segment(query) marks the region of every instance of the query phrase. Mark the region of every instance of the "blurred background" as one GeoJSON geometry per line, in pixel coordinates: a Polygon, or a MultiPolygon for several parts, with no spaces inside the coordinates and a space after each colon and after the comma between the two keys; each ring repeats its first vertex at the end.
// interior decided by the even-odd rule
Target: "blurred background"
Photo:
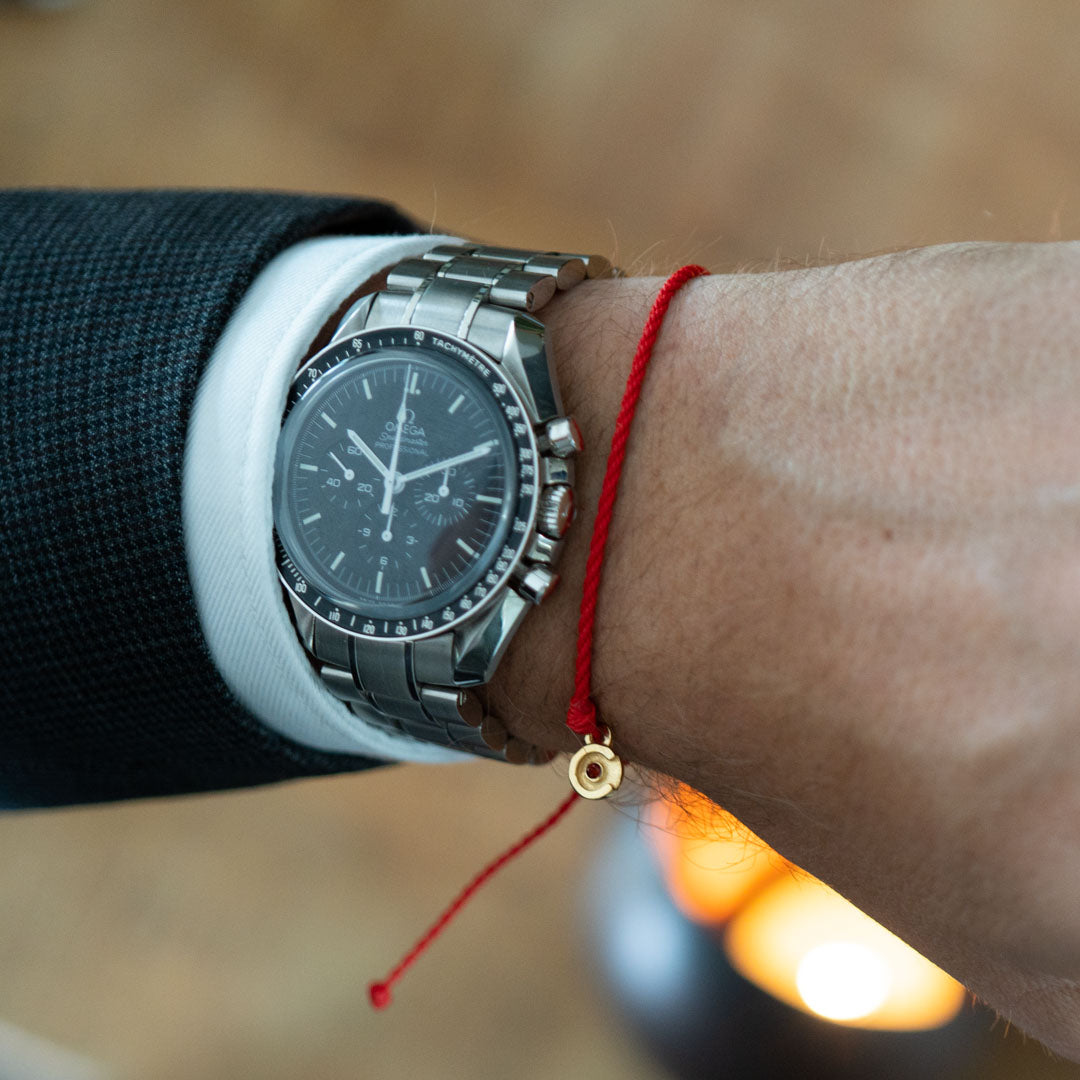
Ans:
{"type": "MultiPolygon", "coordinates": [[[[629,270],[663,272],[687,260],[746,270],[950,240],[1076,238],[1080,233],[1080,10],[1074,0],[585,0],[563,3],[288,0],[191,0],[177,4],[95,0],[49,9],[0,0],[0,185],[271,187],[380,196],[398,203],[421,223],[507,245],[602,251],[629,270]]],[[[634,968],[660,994],[679,950],[710,954],[718,935],[694,936],[689,921],[627,921],[620,897],[651,896],[664,865],[647,836],[665,828],[632,808],[585,806],[486,889],[404,982],[387,1014],[370,1012],[364,986],[385,971],[470,874],[555,806],[566,788],[561,769],[520,770],[480,763],[435,769],[412,766],[255,791],[0,818],[0,1080],[88,1077],[189,1078],[579,1078],[753,1075],[752,1066],[679,1064],[646,1029],[672,998],[634,999],[621,950],[636,939],[654,947],[634,968]],[[628,926],[622,940],[600,930],[628,926]]],[[[1080,1068],[1056,1062],[982,1017],[974,1040],[991,1058],[941,1075],[1077,1079],[1080,1068]]],[[[815,1053],[808,1047],[762,1075],[807,1077],[815,1053]]],[[[930,1076],[902,1065],[900,1052],[860,1076],[930,1076]]],[[[728,980],[703,1031],[731,1021],[728,980]]],[[[965,1004],[953,1028],[962,1043],[976,1014],[965,1004]]],[[[744,1033],[769,1045],[775,1019],[744,1033]]]]}

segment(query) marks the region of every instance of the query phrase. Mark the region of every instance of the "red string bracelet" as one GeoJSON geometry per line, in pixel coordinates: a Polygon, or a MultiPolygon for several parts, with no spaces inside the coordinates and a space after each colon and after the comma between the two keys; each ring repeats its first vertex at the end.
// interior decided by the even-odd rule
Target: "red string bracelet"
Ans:
{"type": "MultiPolygon", "coordinates": [[[[629,434],[647,368],[665,315],[674,295],[687,281],[710,272],[699,265],[686,265],[670,276],[663,284],[651,308],[631,366],[616,423],[598,505],[587,562],[579,621],[574,690],[567,714],[567,727],[586,738],[586,746],[571,759],[571,777],[573,782],[576,762],[581,761],[582,780],[593,789],[590,798],[597,798],[595,785],[604,769],[600,761],[581,755],[591,748],[618,762],[618,758],[608,748],[611,741],[611,729],[598,720],[596,705],[591,694],[594,624],[604,556],[629,434]]],[[[573,791],[550,816],[476,875],[383,981],[372,982],[367,989],[374,1009],[384,1009],[392,1001],[391,988],[431,944],[486,881],[560,821],[585,791],[575,782],[573,791]]],[[[621,762],[617,771],[621,779],[621,762]]]]}

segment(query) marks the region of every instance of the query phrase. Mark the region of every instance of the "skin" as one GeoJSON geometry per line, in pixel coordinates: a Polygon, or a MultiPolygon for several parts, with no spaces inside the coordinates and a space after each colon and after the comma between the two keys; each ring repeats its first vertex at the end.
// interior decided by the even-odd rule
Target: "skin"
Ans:
{"type": "MultiPolygon", "coordinates": [[[[664,325],[635,420],[605,567],[596,632],[594,691],[621,755],[647,769],[690,784],[729,810],[789,859],[821,878],[970,987],[978,996],[1054,1050],[1080,1061],[1080,358],[1080,245],[964,245],[930,248],[820,268],[697,279],[678,295],[664,325]]],[[[579,460],[578,517],[562,566],[563,585],[524,625],[491,690],[491,703],[517,735],[549,747],[573,750],[580,743],[565,729],[584,561],[612,426],[636,341],[661,278],[591,282],[557,299],[543,314],[556,345],[563,396],[585,431],[586,451],[579,460]]]]}

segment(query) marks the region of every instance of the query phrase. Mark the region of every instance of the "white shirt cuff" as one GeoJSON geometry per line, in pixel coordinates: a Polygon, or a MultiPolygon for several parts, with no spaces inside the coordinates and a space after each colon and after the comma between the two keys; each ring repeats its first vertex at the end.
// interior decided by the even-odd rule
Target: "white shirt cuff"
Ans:
{"type": "Polygon", "coordinates": [[[474,756],[373,728],[333,697],[313,670],[292,626],[277,576],[272,536],[272,489],[275,448],[290,381],[305,350],[344,299],[364,281],[391,264],[457,238],[423,235],[316,238],[299,243],[276,256],[255,280],[230,319],[199,382],[187,435],[182,481],[182,515],[188,566],[203,631],[214,662],[239,702],[270,728],[296,742],[318,749],[387,759],[431,762],[475,760],[474,756]]]}

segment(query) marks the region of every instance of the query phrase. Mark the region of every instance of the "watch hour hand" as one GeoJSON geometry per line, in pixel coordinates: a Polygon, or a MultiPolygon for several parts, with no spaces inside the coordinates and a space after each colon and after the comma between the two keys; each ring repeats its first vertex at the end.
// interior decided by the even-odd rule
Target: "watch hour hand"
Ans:
{"type": "Polygon", "coordinates": [[[493,441],[479,444],[471,450],[455,456],[432,463],[400,476],[399,483],[403,484],[434,473],[446,470],[487,455],[497,443],[493,441]]]}
{"type": "Polygon", "coordinates": [[[349,439],[378,470],[380,474],[384,479],[389,475],[389,471],[386,467],[362,438],[353,429],[347,429],[347,435],[349,439]]]}

